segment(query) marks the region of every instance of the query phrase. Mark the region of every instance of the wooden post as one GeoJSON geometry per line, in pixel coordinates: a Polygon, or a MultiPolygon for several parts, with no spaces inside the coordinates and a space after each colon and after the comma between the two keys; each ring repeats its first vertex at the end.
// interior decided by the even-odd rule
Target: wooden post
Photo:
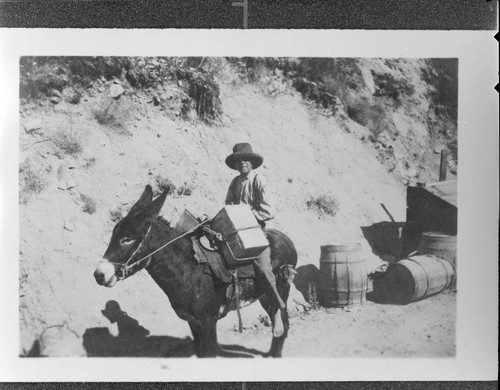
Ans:
{"type": "Polygon", "coordinates": [[[448,150],[445,148],[441,150],[440,172],[439,175],[439,181],[445,181],[446,179],[447,170],[448,154],[448,150]]]}
{"type": "Polygon", "coordinates": [[[244,8],[243,9],[243,28],[246,29],[248,28],[248,0],[244,0],[240,2],[234,2],[233,1],[232,6],[236,6],[244,8]]]}

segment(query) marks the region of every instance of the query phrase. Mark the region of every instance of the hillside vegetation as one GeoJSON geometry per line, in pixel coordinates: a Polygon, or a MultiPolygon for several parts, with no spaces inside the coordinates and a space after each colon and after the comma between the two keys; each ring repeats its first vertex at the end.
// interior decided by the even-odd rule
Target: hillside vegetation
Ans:
{"type": "MultiPolygon", "coordinates": [[[[272,225],[290,235],[299,253],[299,266],[319,265],[320,245],[361,242],[369,271],[396,254],[378,252],[370,247],[361,228],[391,220],[380,204],[384,204],[397,222],[405,221],[405,186],[412,183],[438,181],[440,152],[444,148],[451,150],[448,176],[457,174],[457,61],[452,59],[260,58],[213,58],[23,57],[20,62],[20,221],[19,276],[21,354],[28,354],[35,340],[42,339],[42,355],[86,355],[81,341],[86,329],[111,326],[101,312],[108,300],[115,300],[138,320],[150,333],[182,338],[189,336],[188,324],[177,318],[163,293],[144,271],[109,290],[97,285],[91,274],[105,250],[114,224],[125,214],[149,182],[158,193],[168,186],[172,189],[161,214],[174,224],[185,208],[197,215],[215,215],[222,207],[228,185],[235,174],[223,162],[236,142],[249,142],[265,159],[261,171],[273,188],[278,215],[272,225]]],[[[299,311],[307,307],[307,298],[293,288],[291,311],[299,311]]],[[[257,321],[258,307],[247,309],[247,322],[257,321]]],[[[231,315],[220,323],[220,329],[232,328],[235,319],[231,315]]]]}

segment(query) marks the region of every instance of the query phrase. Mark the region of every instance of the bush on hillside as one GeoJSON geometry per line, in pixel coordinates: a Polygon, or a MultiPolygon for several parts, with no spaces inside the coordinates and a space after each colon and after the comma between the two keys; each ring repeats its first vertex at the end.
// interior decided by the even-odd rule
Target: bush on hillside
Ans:
{"type": "Polygon", "coordinates": [[[27,202],[31,196],[40,193],[43,189],[47,185],[46,174],[44,170],[40,168],[36,168],[30,160],[26,160],[25,162],[20,165],[19,172],[20,194],[20,202],[23,203],[27,203],[27,202]]]}
{"type": "Polygon", "coordinates": [[[377,89],[375,90],[374,95],[375,96],[381,97],[385,96],[390,98],[399,103],[401,102],[401,96],[412,96],[414,93],[414,88],[406,79],[400,78],[396,78],[392,75],[388,73],[381,74],[377,73],[372,70],[373,79],[377,89]]]}
{"type": "Polygon", "coordinates": [[[188,94],[191,100],[185,102],[183,108],[183,112],[186,116],[190,109],[194,109],[196,113],[196,117],[201,120],[208,123],[212,123],[216,120],[220,120],[222,112],[222,105],[219,96],[219,86],[215,81],[209,77],[203,77],[202,74],[195,72],[185,74],[189,85],[188,90],[188,94]]]}
{"type": "Polygon", "coordinates": [[[335,216],[339,209],[339,205],[338,201],[336,197],[331,195],[321,195],[317,197],[312,197],[305,203],[309,209],[313,209],[317,211],[320,216],[326,215],[335,216]]]}
{"type": "Polygon", "coordinates": [[[61,128],[53,134],[50,138],[54,145],[61,151],[65,154],[70,155],[76,155],[80,154],[83,150],[82,141],[82,135],[76,128],[75,130],[71,125],[68,129],[61,128]]]}
{"type": "Polygon", "coordinates": [[[368,101],[368,99],[356,97],[351,95],[347,100],[347,113],[350,118],[361,125],[367,127],[375,138],[379,136],[379,134],[389,127],[387,116],[384,107],[378,104],[373,104],[368,101]]]}
{"type": "Polygon", "coordinates": [[[93,199],[89,196],[84,194],[80,194],[80,199],[82,202],[82,207],[83,211],[89,214],[92,214],[96,212],[96,203],[94,199],[93,199]]]}
{"type": "Polygon", "coordinates": [[[156,183],[157,190],[155,192],[155,196],[160,194],[164,192],[164,191],[168,189],[168,193],[170,194],[174,192],[176,188],[175,184],[169,179],[160,175],[156,175],[154,178],[156,183]]]}
{"type": "Polygon", "coordinates": [[[67,85],[80,86],[87,89],[92,83],[98,79],[110,80],[114,77],[118,78],[131,67],[131,60],[127,57],[52,57],[42,56],[38,57],[30,56],[26,56],[20,58],[20,97],[35,99],[44,94],[48,94],[53,89],[60,91],[67,85]]]}
{"type": "Polygon", "coordinates": [[[60,92],[70,81],[66,71],[58,65],[57,61],[50,61],[48,57],[22,57],[20,63],[20,98],[36,99],[44,95],[49,95],[52,90],[56,90],[60,92]]]}
{"type": "Polygon", "coordinates": [[[93,107],[91,111],[93,116],[98,123],[121,134],[130,135],[130,133],[127,129],[127,122],[129,121],[133,111],[133,107],[126,96],[122,96],[118,99],[103,96],[101,100],[93,107]]]}
{"type": "Polygon", "coordinates": [[[123,211],[121,207],[119,207],[109,212],[110,216],[110,220],[114,223],[116,223],[120,221],[123,217],[123,211]]]}
{"type": "Polygon", "coordinates": [[[434,58],[432,59],[427,59],[426,62],[428,66],[422,69],[422,76],[425,81],[434,87],[432,92],[430,94],[430,98],[434,106],[441,106],[445,108],[445,112],[454,123],[456,125],[457,120],[458,100],[458,58],[434,58]]]}

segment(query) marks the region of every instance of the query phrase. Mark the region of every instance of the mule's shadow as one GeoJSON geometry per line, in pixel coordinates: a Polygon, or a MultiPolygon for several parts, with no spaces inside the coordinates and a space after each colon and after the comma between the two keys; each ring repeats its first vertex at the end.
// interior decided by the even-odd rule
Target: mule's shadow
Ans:
{"type": "MultiPolygon", "coordinates": [[[[89,357],[174,357],[178,358],[195,356],[193,340],[189,337],[181,338],[169,336],[149,336],[149,331],[140,325],[138,321],[120,309],[119,304],[115,301],[107,301],[105,310],[102,310],[103,315],[118,326],[118,336],[113,336],[107,327],[101,327],[87,328],[83,336],[83,345],[89,357]]],[[[220,345],[219,357],[243,357],[252,358],[256,356],[264,356],[263,352],[237,345],[220,345]]]]}
{"type": "Polygon", "coordinates": [[[312,264],[309,264],[296,268],[296,274],[293,281],[295,287],[303,296],[306,301],[310,300],[310,295],[314,290],[318,290],[319,286],[320,275],[320,271],[317,266],[312,264]]]}

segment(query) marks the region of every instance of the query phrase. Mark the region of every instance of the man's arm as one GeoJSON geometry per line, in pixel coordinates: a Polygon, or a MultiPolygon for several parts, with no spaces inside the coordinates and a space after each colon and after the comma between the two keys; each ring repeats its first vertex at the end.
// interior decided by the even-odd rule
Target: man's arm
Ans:
{"type": "Polygon", "coordinates": [[[235,204],[236,201],[234,193],[234,184],[236,179],[233,179],[231,182],[230,186],[229,186],[225,201],[225,205],[228,205],[235,204]]]}
{"type": "Polygon", "coordinates": [[[267,221],[272,219],[275,217],[274,200],[272,195],[269,190],[266,182],[264,178],[260,175],[256,175],[254,179],[254,185],[255,199],[252,210],[256,218],[260,221],[267,221]]]}

